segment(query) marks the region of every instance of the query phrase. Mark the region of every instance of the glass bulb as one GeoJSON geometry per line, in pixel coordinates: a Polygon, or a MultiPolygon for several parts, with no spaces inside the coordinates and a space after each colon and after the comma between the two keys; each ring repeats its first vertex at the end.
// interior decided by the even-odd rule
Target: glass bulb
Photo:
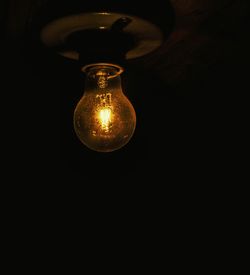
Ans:
{"type": "Polygon", "coordinates": [[[123,93],[122,91],[120,74],[122,70],[119,66],[107,64],[98,64],[85,67],[86,76],[85,87],[85,91],[83,96],[77,105],[74,114],[74,128],[77,135],[81,142],[91,149],[100,152],[110,152],[118,149],[124,146],[131,138],[134,132],[136,124],[136,115],[133,106],[123,93]]]}

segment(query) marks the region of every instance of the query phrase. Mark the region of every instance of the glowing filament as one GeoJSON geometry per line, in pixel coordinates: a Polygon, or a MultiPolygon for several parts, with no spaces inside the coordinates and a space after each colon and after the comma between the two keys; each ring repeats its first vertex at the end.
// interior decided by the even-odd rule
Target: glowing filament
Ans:
{"type": "Polygon", "coordinates": [[[111,118],[112,115],[111,110],[110,108],[104,108],[100,110],[99,109],[98,118],[101,125],[101,128],[106,132],[108,132],[110,130],[111,122],[112,121],[111,118]]]}

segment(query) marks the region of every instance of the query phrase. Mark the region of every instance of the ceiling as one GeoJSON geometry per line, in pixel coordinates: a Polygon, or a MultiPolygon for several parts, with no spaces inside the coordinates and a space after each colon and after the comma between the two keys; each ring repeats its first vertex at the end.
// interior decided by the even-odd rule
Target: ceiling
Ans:
{"type": "Polygon", "coordinates": [[[69,166],[79,169],[79,163],[87,159],[93,164],[104,161],[112,161],[113,165],[120,162],[124,165],[131,160],[133,164],[130,168],[136,169],[141,166],[142,172],[146,159],[158,163],[159,159],[166,156],[168,164],[171,160],[166,155],[175,156],[174,163],[178,163],[177,156],[183,156],[198,144],[197,136],[201,137],[198,129],[202,123],[197,121],[198,113],[204,106],[204,102],[196,104],[198,99],[219,100],[226,100],[230,97],[238,98],[241,91],[247,82],[249,59],[249,25],[250,4],[249,0],[170,0],[175,11],[176,19],[174,29],[162,47],[153,54],[147,56],[141,60],[139,66],[143,72],[131,77],[129,86],[135,85],[135,89],[141,90],[139,94],[129,94],[138,112],[138,126],[134,141],[120,153],[116,153],[111,157],[100,157],[87,151],[79,152],[81,147],[72,132],[71,121],[72,106],[79,100],[80,92],[69,94],[66,90],[73,89],[77,90],[79,84],[77,71],[69,61],[68,68],[63,69],[61,59],[56,59],[49,65],[52,54],[39,50],[39,55],[34,47],[28,45],[27,34],[38,11],[48,0],[8,0],[0,2],[1,20],[3,24],[7,48],[19,48],[24,45],[30,49],[24,54],[17,51],[13,56],[13,65],[18,60],[22,63],[25,73],[20,72],[23,78],[28,77],[34,82],[43,80],[41,87],[52,90],[61,89],[61,109],[67,109],[67,112],[61,112],[61,122],[63,129],[60,134],[65,136],[62,140],[62,145],[66,150],[61,153],[69,160],[76,159],[69,166]],[[39,77],[31,68],[35,67],[39,72],[39,77]],[[165,134],[165,123],[170,134],[165,134]],[[151,113],[157,113],[157,119],[151,113]],[[144,102],[139,102],[142,97],[144,102]],[[168,119],[163,118],[166,114],[168,119]],[[71,85],[73,79],[75,84],[71,85]],[[223,96],[219,95],[223,91],[223,96]],[[59,65],[55,65],[57,61],[59,65]]]}

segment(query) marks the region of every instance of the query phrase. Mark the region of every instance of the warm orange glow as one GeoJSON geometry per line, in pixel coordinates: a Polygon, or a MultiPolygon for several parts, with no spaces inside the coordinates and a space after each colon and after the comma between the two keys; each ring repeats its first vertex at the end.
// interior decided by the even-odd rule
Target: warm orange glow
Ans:
{"type": "Polygon", "coordinates": [[[112,112],[110,108],[106,107],[107,108],[103,108],[99,110],[98,115],[98,119],[101,125],[101,128],[106,132],[108,132],[110,129],[111,124],[112,120],[112,112]]]}

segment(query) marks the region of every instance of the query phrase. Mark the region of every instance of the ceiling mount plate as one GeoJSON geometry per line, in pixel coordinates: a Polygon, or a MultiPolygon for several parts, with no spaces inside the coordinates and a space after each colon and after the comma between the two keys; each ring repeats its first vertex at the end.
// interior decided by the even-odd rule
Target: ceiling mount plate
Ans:
{"type": "MultiPolygon", "coordinates": [[[[164,36],[160,28],[152,23],[144,19],[135,16],[119,13],[97,12],[99,13],[83,13],[64,17],[53,21],[44,27],[41,32],[40,37],[43,43],[48,47],[57,49],[59,54],[71,59],[79,60],[79,52],[74,49],[61,50],[67,43],[67,39],[73,34],[80,31],[91,30],[109,30],[116,21],[125,17],[130,19],[130,23],[123,28],[123,32],[133,37],[136,42],[133,48],[126,53],[126,58],[127,60],[141,57],[154,51],[162,45],[164,36]]],[[[105,47],[105,40],[104,45],[105,47]]]]}

